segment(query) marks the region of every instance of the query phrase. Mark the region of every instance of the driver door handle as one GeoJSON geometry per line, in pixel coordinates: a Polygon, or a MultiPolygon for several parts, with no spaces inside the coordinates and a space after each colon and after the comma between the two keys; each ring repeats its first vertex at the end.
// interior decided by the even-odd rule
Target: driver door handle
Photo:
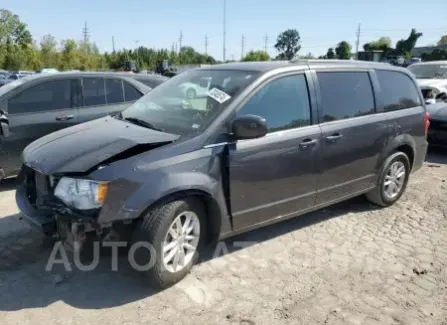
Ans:
{"type": "Polygon", "coordinates": [[[335,133],[330,136],[328,136],[325,138],[327,142],[335,142],[339,140],[343,137],[343,135],[339,133],[335,133]]]}
{"type": "Polygon", "coordinates": [[[315,146],[318,142],[318,140],[316,139],[304,139],[299,145],[301,149],[306,149],[310,147],[315,146]]]}
{"type": "Polygon", "coordinates": [[[63,115],[55,118],[57,119],[55,120],[60,121],[65,121],[70,120],[75,118],[75,116],[73,115],[63,115]]]}

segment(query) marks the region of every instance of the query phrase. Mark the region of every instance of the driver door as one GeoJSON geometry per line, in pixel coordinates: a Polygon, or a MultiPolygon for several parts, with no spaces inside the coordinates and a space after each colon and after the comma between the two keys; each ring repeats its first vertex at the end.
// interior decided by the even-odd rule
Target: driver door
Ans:
{"type": "Polygon", "coordinates": [[[235,230],[247,228],[277,218],[292,216],[299,212],[312,208],[315,203],[318,177],[316,168],[321,138],[321,131],[318,124],[313,125],[308,84],[311,84],[304,73],[282,76],[266,83],[242,106],[237,115],[254,114],[265,118],[269,130],[266,136],[262,138],[238,141],[229,146],[229,168],[231,207],[235,230]]]}

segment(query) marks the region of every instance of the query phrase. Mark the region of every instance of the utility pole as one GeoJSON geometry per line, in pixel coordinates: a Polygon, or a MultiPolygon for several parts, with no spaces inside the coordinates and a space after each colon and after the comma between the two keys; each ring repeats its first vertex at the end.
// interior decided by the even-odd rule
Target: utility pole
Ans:
{"type": "Polygon", "coordinates": [[[175,42],[175,51],[177,54],[178,50],[178,44],[179,43],[175,42]]]}
{"type": "Polygon", "coordinates": [[[245,40],[245,36],[243,35],[242,34],[241,43],[241,60],[243,59],[244,55],[245,40]]]}
{"type": "Polygon", "coordinates": [[[134,41],[136,45],[136,52],[135,50],[136,54],[136,60],[138,64],[138,53],[139,55],[138,51],[139,53],[139,48],[138,46],[139,40],[136,40],[134,41]]]}
{"type": "Polygon", "coordinates": [[[183,35],[182,31],[180,31],[179,42],[179,52],[181,51],[182,47],[183,35]]]}
{"type": "Polygon", "coordinates": [[[208,37],[209,36],[205,35],[205,55],[209,55],[207,54],[208,52],[208,37]]]}
{"type": "Polygon", "coordinates": [[[173,42],[172,45],[171,52],[175,52],[175,42],[173,42]]]}
{"type": "Polygon", "coordinates": [[[114,36],[112,36],[112,45],[113,53],[115,53],[115,47],[114,36]]]}
{"type": "Polygon", "coordinates": [[[223,61],[225,64],[226,58],[226,0],[223,0],[223,61]]]}
{"type": "Polygon", "coordinates": [[[357,31],[357,35],[356,48],[356,58],[358,61],[358,53],[360,41],[361,25],[360,23],[359,23],[357,31]]]}
{"type": "Polygon", "coordinates": [[[264,49],[265,53],[267,53],[268,43],[268,35],[266,34],[263,39],[264,41],[264,49]]]}
{"type": "Polygon", "coordinates": [[[82,30],[84,46],[84,50],[87,54],[88,48],[88,44],[89,36],[90,32],[87,26],[87,22],[85,20],[85,25],[83,29],[82,30]]]}

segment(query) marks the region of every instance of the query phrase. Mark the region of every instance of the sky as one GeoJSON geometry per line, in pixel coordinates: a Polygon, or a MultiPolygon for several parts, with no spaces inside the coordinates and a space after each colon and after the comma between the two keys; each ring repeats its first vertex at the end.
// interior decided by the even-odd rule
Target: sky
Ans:
{"type": "MultiPolygon", "coordinates": [[[[264,40],[267,35],[267,50],[272,57],[278,53],[274,47],[278,34],[287,29],[297,29],[301,37],[301,46],[300,55],[305,55],[310,52],[314,55],[324,55],[329,47],[335,47],[338,42],[345,40],[349,42],[355,51],[357,29],[360,23],[360,51],[363,44],[383,36],[389,36],[394,43],[400,39],[408,37],[411,27],[424,34],[416,46],[435,45],[441,36],[447,34],[447,0],[432,0],[426,5],[419,0],[396,1],[384,0],[314,0],[310,1],[298,0],[226,0],[226,59],[240,59],[242,51],[242,35],[245,39],[244,51],[264,49],[265,44],[264,40]]],[[[135,48],[136,44],[148,47],[163,48],[172,48],[173,43],[178,42],[182,32],[182,46],[193,46],[197,51],[205,53],[205,37],[208,36],[208,53],[220,61],[223,56],[223,26],[224,0],[171,0],[167,1],[135,0],[78,0],[74,1],[54,0],[2,0],[2,8],[7,9],[18,15],[28,26],[35,39],[39,41],[44,34],[51,34],[59,41],[65,39],[83,39],[82,30],[86,21],[88,26],[90,40],[96,43],[101,51],[112,51],[114,38],[115,48],[135,48]]]]}

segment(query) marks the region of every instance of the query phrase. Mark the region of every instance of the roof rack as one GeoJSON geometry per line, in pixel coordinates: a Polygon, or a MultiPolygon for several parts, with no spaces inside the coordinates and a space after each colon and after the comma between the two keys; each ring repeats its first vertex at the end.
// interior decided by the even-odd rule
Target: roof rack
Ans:
{"type": "Polygon", "coordinates": [[[320,63],[341,64],[345,64],[343,65],[350,64],[383,64],[383,62],[368,61],[356,60],[352,60],[332,59],[293,59],[288,62],[290,63],[320,63]]]}

